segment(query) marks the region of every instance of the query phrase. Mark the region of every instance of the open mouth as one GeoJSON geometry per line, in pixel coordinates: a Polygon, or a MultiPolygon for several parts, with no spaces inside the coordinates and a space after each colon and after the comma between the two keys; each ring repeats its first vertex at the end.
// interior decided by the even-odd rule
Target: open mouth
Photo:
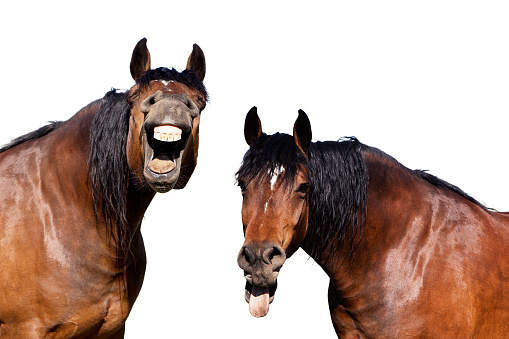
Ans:
{"type": "Polygon", "coordinates": [[[245,299],[249,304],[249,309],[252,316],[257,317],[264,317],[268,313],[270,304],[273,301],[275,292],[277,288],[277,279],[275,284],[269,287],[254,286],[250,282],[246,281],[245,292],[245,299]]]}
{"type": "Polygon", "coordinates": [[[170,173],[176,166],[176,161],[174,161],[180,157],[181,152],[185,147],[188,135],[183,134],[182,129],[171,125],[154,126],[152,133],[148,132],[147,134],[153,136],[148,138],[148,143],[152,151],[151,154],[146,154],[150,159],[147,165],[148,169],[152,172],[159,175],[170,173]]]}

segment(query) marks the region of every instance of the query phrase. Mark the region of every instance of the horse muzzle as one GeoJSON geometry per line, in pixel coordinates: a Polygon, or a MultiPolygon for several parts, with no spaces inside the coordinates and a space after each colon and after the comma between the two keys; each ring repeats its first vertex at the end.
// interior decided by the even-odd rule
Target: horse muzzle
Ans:
{"type": "Polygon", "coordinates": [[[245,294],[245,298],[249,305],[250,313],[256,317],[263,317],[268,313],[270,304],[273,300],[277,285],[277,278],[280,270],[286,258],[285,252],[280,246],[269,243],[264,243],[260,244],[247,244],[243,246],[238,255],[238,266],[243,269],[246,280],[245,294]]]}
{"type": "Polygon", "coordinates": [[[184,94],[166,94],[159,90],[145,99],[140,106],[140,110],[145,114],[145,119],[142,134],[144,153],[144,176],[147,182],[156,192],[163,193],[172,189],[180,176],[181,159],[192,131],[193,119],[198,116],[199,110],[195,103],[184,94]]]}

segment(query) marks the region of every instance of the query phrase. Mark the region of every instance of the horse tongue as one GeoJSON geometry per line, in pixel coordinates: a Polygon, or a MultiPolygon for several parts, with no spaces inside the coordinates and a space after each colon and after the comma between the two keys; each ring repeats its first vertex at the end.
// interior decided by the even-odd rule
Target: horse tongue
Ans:
{"type": "Polygon", "coordinates": [[[269,309],[269,291],[268,287],[261,287],[253,286],[249,302],[249,310],[252,316],[257,317],[264,317],[268,313],[269,309]]]}
{"type": "Polygon", "coordinates": [[[148,165],[150,170],[155,173],[162,174],[168,173],[169,172],[175,168],[175,164],[173,160],[167,159],[156,158],[151,160],[148,165]]]}

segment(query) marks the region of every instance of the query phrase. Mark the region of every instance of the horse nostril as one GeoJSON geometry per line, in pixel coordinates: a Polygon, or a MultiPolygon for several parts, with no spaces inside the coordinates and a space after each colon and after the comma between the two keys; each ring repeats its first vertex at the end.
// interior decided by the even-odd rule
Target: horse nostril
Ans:
{"type": "Polygon", "coordinates": [[[162,91],[158,90],[158,91],[151,95],[146,98],[140,105],[140,109],[143,113],[147,114],[149,112],[153,105],[165,97],[162,91]]]}
{"type": "Polygon", "coordinates": [[[285,262],[286,256],[283,249],[280,247],[276,245],[277,246],[271,246],[264,250],[264,251],[262,255],[262,260],[267,264],[271,264],[275,266],[275,267],[280,266],[285,262]]]}
{"type": "Polygon", "coordinates": [[[244,246],[243,246],[238,256],[238,264],[243,270],[247,271],[250,266],[254,265],[254,264],[256,260],[256,256],[254,252],[251,248],[244,246]]]}

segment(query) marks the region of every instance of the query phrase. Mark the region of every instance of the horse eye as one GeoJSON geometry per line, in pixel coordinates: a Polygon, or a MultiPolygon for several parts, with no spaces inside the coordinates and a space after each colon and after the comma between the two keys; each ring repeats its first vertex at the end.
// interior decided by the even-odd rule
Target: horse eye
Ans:
{"type": "Polygon", "coordinates": [[[308,191],[310,186],[309,183],[305,183],[301,184],[297,190],[297,192],[306,194],[308,191]]]}

